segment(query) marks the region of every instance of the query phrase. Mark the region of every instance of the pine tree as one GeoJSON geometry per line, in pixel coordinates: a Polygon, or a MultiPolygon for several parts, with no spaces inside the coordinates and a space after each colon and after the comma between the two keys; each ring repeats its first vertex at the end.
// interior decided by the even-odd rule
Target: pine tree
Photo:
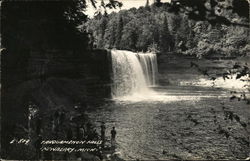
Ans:
{"type": "Polygon", "coordinates": [[[147,0],[146,3],[145,7],[149,7],[149,0],[147,0]]]}
{"type": "Polygon", "coordinates": [[[115,47],[119,49],[120,47],[120,43],[122,35],[123,29],[123,19],[121,15],[119,15],[118,19],[118,23],[116,32],[116,36],[115,47]]]}
{"type": "Polygon", "coordinates": [[[145,9],[145,10],[150,11],[151,10],[150,7],[149,0],[146,0],[145,9]]]}
{"type": "Polygon", "coordinates": [[[108,22],[108,18],[106,16],[102,16],[101,21],[100,19],[100,24],[99,24],[100,26],[98,34],[97,43],[97,47],[100,48],[104,47],[104,41],[103,41],[107,26],[108,22]]]}
{"type": "Polygon", "coordinates": [[[160,39],[159,44],[160,42],[160,47],[162,51],[170,51],[170,46],[172,39],[172,37],[169,30],[168,25],[168,21],[166,16],[164,16],[164,18],[161,31],[160,39]]]}

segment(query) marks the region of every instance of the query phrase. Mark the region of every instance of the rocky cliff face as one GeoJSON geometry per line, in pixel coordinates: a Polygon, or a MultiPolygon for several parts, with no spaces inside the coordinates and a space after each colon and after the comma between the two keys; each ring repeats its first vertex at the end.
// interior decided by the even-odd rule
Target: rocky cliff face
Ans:
{"type": "MultiPolygon", "coordinates": [[[[233,67],[236,63],[250,67],[248,63],[246,63],[250,61],[250,56],[235,58],[237,57],[226,57],[222,55],[211,55],[206,57],[200,58],[195,57],[195,56],[167,53],[165,54],[158,54],[157,60],[158,58],[159,78],[159,85],[180,85],[184,82],[189,82],[188,85],[194,85],[201,80],[207,80],[211,81],[215,78],[219,78],[223,80],[226,84],[222,77],[223,73],[229,72],[233,67]],[[197,65],[197,66],[191,64],[193,63],[197,65]]],[[[235,81],[235,78],[231,79],[235,81]]],[[[243,81],[238,81],[241,82],[243,81]]]]}
{"type": "Polygon", "coordinates": [[[64,101],[74,103],[89,100],[90,98],[95,99],[105,97],[109,97],[110,72],[107,51],[103,50],[96,50],[94,51],[89,51],[89,57],[79,56],[71,56],[70,51],[53,51],[48,51],[45,53],[32,51],[29,55],[31,55],[23,67],[18,66],[15,68],[8,68],[8,66],[3,67],[4,78],[2,82],[4,91],[3,92],[4,95],[8,95],[20,103],[19,105],[24,105],[28,100],[32,100],[46,107],[51,100],[55,105],[62,104],[64,101]],[[15,95],[18,90],[18,95],[22,95],[17,99],[15,95]],[[57,97],[61,97],[61,102],[55,98],[57,97]],[[25,100],[21,99],[24,95],[26,96],[25,100]]]}
{"type": "MultiPolygon", "coordinates": [[[[2,67],[2,89],[1,93],[2,95],[1,99],[2,107],[1,113],[2,129],[3,130],[2,137],[4,150],[7,150],[6,144],[8,144],[8,141],[15,136],[14,129],[18,123],[19,124],[25,127],[27,125],[28,107],[30,102],[31,102],[38,106],[41,113],[62,107],[69,111],[74,110],[74,106],[77,104],[81,104],[83,108],[88,108],[90,104],[97,103],[106,97],[110,97],[110,79],[109,72],[108,52],[104,50],[96,50],[94,51],[88,51],[88,57],[80,56],[72,56],[70,51],[45,51],[47,52],[36,51],[30,52],[28,57],[21,63],[25,65],[23,66],[17,64],[14,69],[14,65],[6,64],[2,67]]],[[[2,61],[8,60],[3,56],[2,61]]]]}

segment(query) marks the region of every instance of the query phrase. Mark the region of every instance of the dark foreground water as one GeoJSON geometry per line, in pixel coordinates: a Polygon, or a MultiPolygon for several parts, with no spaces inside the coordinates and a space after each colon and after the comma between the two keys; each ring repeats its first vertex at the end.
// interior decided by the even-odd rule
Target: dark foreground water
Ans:
{"type": "Polygon", "coordinates": [[[209,88],[177,87],[158,87],[153,89],[159,94],[152,97],[148,96],[144,99],[140,96],[133,98],[110,101],[89,112],[90,119],[95,123],[97,128],[100,127],[100,121],[106,122],[107,129],[106,133],[110,138],[110,131],[113,125],[117,131],[117,146],[116,150],[120,157],[126,159],[234,159],[244,159],[248,157],[249,147],[249,109],[245,103],[241,101],[229,101],[230,94],[229,91],[209,88]],[[228,119],[225,111],[230,111],[241,118],[241,122],[247,123],[247,127],[243,127],[238,121],[228,119]]]}

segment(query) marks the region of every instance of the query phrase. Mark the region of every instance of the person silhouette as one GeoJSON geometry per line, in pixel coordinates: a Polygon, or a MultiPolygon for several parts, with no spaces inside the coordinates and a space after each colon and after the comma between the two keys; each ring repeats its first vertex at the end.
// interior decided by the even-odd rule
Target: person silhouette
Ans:
{"type": "Polygon", "coordinates": [[[111,134],[111,147],[115,147],[115,143],[116,133],[115,127],[112,127],[111,134]]]}
{"type": "Polygon", "coordinates": [[[41,132],[42,120],[43,119],[39,116],[36,122],[36,133],[38,136],[41,132]]]}
{"type": "Polygon", "coordinates": [[[37,158],[40,159],[41,157],[41,151],[42,143],[41,145],[42,140],[42,136],[39,134],[37,138],[34,143],[34,145],[36,152],[37,158]]]}
{"type": "Polygon", "coordinates": [[[106,127],[104,122],[102,122],[101,129],[101,134],[102,146],[104,149],[105,139],[105,133],[106,127]]]}

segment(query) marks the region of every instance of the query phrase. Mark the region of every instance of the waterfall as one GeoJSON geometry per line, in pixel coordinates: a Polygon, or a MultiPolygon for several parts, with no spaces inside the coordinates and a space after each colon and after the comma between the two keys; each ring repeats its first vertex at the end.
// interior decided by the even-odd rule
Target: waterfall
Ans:
{"type": "Polygon", "coordinates": [[[135,94],[146,95],[152,92],[152,90],[148,87],[152,86],[155,86],[157,81],[157,76],[158,72],[157,65],[156,54],[152,53],[136,53],[128,51],[120,50],[111,50],[111,54],[112,68],[113,76],[112,97],[115,98],[135,94]]]}

